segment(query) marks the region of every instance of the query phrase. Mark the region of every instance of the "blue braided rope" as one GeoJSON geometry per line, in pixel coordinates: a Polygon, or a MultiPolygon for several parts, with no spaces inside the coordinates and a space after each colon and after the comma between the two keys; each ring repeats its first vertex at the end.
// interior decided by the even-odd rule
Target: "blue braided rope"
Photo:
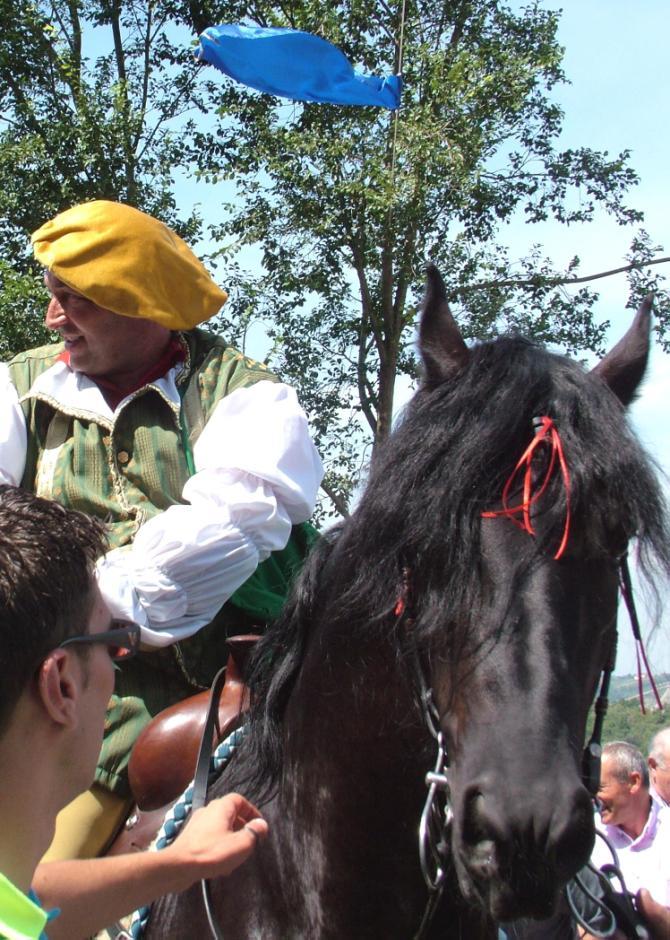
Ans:
{"type": "MultiPolygon", "coordinates": [[[[184,792],[166,814],[154,846],[151,851],[161,850],[172,843],[183,826],[192,808],[193,782],[191,782],[184,792]]],[[[210,760],[209,784],[218,778],[235,751],[240,745],[247,733],[247,726],[242,726],[234,731],[217,747],[210,760]]],[[[129,930],[130,936],[135,940],[142,940],[149,918],[151,908],[149,904],[134,912],[129,930]]]]}

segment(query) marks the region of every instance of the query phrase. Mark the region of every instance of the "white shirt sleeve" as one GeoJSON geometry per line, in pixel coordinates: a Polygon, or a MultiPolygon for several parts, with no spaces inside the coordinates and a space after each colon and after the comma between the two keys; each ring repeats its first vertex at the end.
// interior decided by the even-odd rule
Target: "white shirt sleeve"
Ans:
{"type": "Polygon", "coordinates": [[[20,405],[17,391],[11,379],[8,367],[5,363],[0,363],[0,483],[18,486],[21,482],[25,466],[27,443],[27,435],[24,415],[20,405]]]}
{"type": "Polygon", "coordinates": [[[293,524],[307,520],[312,513],[322,475],[322,465],[309,434],[306,417],[293,390],[282,384],[263,381],[236,391],[219,402],[194,447],[195,475],[188,480],[182,493],[188,505],[176,505],[142,525],[132,545],[112,551],[97,564],[100,588],[114,616],[135,620],[143,627],[143,643],[157,648],[188,637],[210,621],[223,604],[271,552],[286,546],[293,524]]]}

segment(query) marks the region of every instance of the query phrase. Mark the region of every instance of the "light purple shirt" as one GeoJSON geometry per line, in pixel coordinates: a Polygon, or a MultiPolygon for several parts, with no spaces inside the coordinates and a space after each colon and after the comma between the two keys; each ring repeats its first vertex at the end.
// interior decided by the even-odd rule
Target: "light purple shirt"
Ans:
{"type": "MultiPolygon", "coordinates": [[[[652,798],[651,807],[644,829],[637,838],[633,839],[618,826],[603,824],[597,812],[595,817],[596,829],[604,833],[616,850],[627,890],[634,894],[641,888],[646,888],[657,902],[670,907],[670,808],[664,806],[656,799],[652,798]]],[[[602,839],[597,836],[591,860],[599,868],[612,862],[611,854],[602,839]]]]}
{"type": "Polygon", "coordinates": [[[661,795],[655,788],[652,783],[650,786],[650,793],[651,797],[661,804],[661,806],[670,806],[670,802],[664,799],[661,795]]]}

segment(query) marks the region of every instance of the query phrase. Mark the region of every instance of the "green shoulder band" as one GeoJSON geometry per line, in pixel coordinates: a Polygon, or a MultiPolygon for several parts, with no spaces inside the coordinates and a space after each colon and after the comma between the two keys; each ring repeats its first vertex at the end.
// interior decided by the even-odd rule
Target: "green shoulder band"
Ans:
{"type": "Polygon", "coordinates": [[[235,591],[228,602],[242,610],[252,618],[260,623],[266,623],[277,619],[285,602],[292,583],[303,564],[308,551],[319,536],[318,532],[310,523],[302,523],[293,527],[289,542],[283,550],[272,553],[255,571],[240,588],[235,591]]]}
{"type": "Polygon", "coordinates": [[[47,921],[47,913],[10,882],[4,875],[0,874],[0,936],[9,940],[38,940],[47,921]]]}

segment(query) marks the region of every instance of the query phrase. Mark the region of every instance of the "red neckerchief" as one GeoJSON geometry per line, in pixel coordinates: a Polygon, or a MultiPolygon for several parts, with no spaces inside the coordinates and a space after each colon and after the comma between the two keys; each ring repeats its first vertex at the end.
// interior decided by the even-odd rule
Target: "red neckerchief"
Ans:
{"type": "MultiPolygon", "coordinates": [[[[174,365],[185,360],[186,354],[182,343],[176,337],[172,337],[168,345],[158,361],[153,364],[147,371],[134,382],[127,386],[120,386],[105,379],[97,376],[88,376],[101,390],[110,408],[115,409],[121,400],[135,391],[165,375],[174,365]]],[[[70,368],[70,353],[65,349],[58,357],[56,361],[62,361],[70,368]]]]}

